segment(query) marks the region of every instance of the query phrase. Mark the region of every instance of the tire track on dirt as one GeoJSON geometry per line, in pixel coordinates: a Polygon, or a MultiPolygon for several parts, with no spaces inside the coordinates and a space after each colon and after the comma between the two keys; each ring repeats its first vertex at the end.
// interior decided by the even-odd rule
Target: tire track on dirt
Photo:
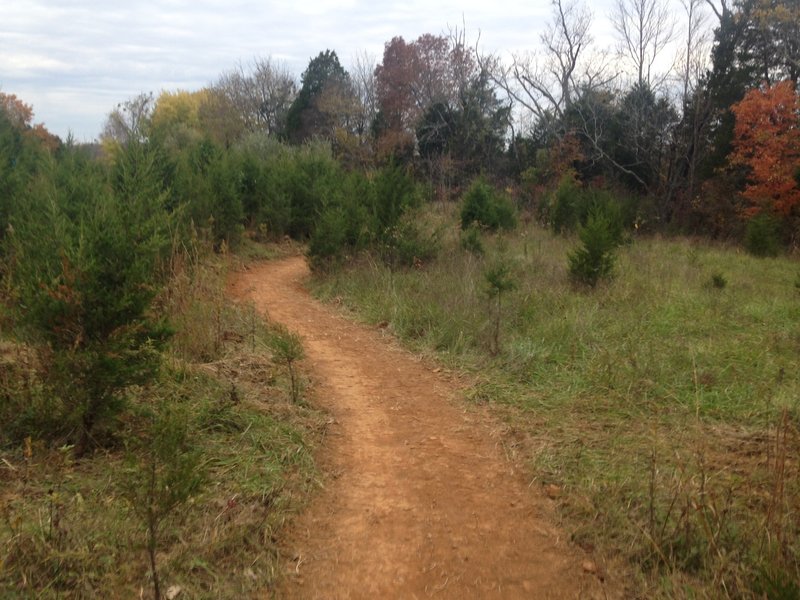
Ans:
{"type": "Polygon", "coordinates": [[[310,297],[301,284],[309,272],[301,256],[257,265],[235,276],[230,288],[234,296],[254,302],[257,309],[302,336],[310,368],[316,380],[315,398],[333,417],[324,451],[325,487],[289,531],[287,577],[280,595],[289,598],[573,598],[604,597],[598,579],[581,571],[580,558],[563,540],[551,522],[548,502],[529,487],[498,449],[487,419],[480,410],[466,411],[455,402],[458,386],[399,348],[380,331],[356,324],[310,297]]]}

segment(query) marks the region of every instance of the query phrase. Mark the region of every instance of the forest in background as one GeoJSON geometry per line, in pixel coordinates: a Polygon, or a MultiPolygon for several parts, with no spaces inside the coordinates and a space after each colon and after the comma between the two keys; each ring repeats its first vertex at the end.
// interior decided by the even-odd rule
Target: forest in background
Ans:
{"type": "MultiPolygon", "coordinates": [[[[303,467],[300,487],[310,484],[314,469],[306,464],[317,416],[303,403],[293,369],[303,352],[292,335],[225,304],[219,275],[231,251],[260,254],[253,242],[303,241],[316,271],[335,276],[338,267],[367,263],[412,277],[455,249],[496,260],[482,273],[496,323],[474,334],[486,357],[508,358],[508,326],[501,300],[513,298],[522,281],[519,265],[490,233],[537,225],[579,241],[579,247],[560,253],[572,283],[592,290],[614,275],[619,250],[651,234],[687,234],[738,243],[758,257],[795,250],[800,232],[800,103],[796,88],[800,65],[800,13],[791,0],[684,1],[681,16],[655,0],[620,1],[615,19],[620,53],[606,55],[592,46],[590,14],[583,5],[557,0],[537,54],[487,56],[460,31],[388,40],[379,62],[363,55],[348,72],[332,49],[313,57],[299,80],[273,59],[257,59],[228,71],[203,90],[144,93],[112,108],[97,146],[59,139],[33,121],[33,109],[11,93],[0,94],[0,360],[0,445],[13,468],[3,472],[16,491],[3,502],[3,527],[12,548],[3,564],[13,590],[23,581],[60,591],[108,587],[110,566],[86,570],[95,544],[114,544],[88,529],[78,534],[57,525],[68,504],[48,490],[100,456],[118,461],[120,479],[108,484],[125,515],[143,502],[132,489],[145,489],[154,510],[140,515],[152,582],[157,548],[166,543],[159,529],[204,488],[196,466],[210,463],[206,478],[231,472],[233,457],[206,459],[185,450],[214,431],[217,453],[226,435],[264,425],[253,447],[269,458],[268,486],[246,481],[254,510],[270,514],[282,500],[281,474],[303,467]],[[228,374],[224,364],[212,375],[196,366],[226,360],[248,349],[268,352],[266,386],[290,408],[266,415],[241,402],[261,376],[242,383],[228,374]],[[49,516],[46,530],[24,519],[28,501],[49,516]],[[460,222],[457,242],[449,238],[439,213],[460,222]],[[37,487],[22,472],[35,464],[48,471],[37,487]],[[683,49],[678,57],[665,56],[675,42],[683,49]]],[[[745,596],[765,580],[778,589],[798,573],[795,530],[776,548],[775,573],[757,574],[758,560],[742,558],[734,595],[745,596]]],[[[684,572],[707,568],[688,541],[674,556],[661,546],[643,562],[684,572]]],[[[252,577],[240,568],[245,587],[271,582],[270,566],[252,577]]],[[[409,331],[415,340],[434,330],[422,316],[409,331]]],[[[272,540],[272,522],[251,540],[250,545],[272,540]]],[[[705,539],[702,553],[719,552],[717,534],[705,539]]],[[[729,285],[721,269],[709,281],[714,290],[729,285]]],[[[170,563],[178,571],[189,552],[170,563]]],[[[219,579],[208,566],[207,581],[219,579]]]]}
{"type": "MultiPolygon", "coordinates": [[[[485,173],[499,189],[508,190],[517,204],[546,222],[557,209],[551,198],[559,185],[606,190],[635,204],[635,225],[646,230],[682,232],[746,241],[756,252],[774,252],[795,243],[799,143],[797,130],[798,10],[794,3],[771,0],[722,1],[694,0],[671,5],[658,0],[620,1],[612,15],[617,45],[615,51],[598,48],[592,37],[592,14],[580,3],[556,1],[536,52],[487,55],[459,29],[444,35],[426,34],[410,42],[398,36],[386,42],[382,57],[359,56],[347,71],[334,50],[325,50],[311,60],[299,80],[278,61],[261,57],[221,74],[215,83],[197,91],[170,90],[133,97],[112,111],[100,136],[103,156],[113,157],[114,147],[134,138],[146,142],[171,162],[204,146],[226,155],[266,138],[296,147],[310,141],[326,141],[337,163],[347,172],[371,171],[393,161],[427,186],[426,197],[457,199],[475,176],[485,173]]],[[[42,125],[32,126],[31,109],[14,96],[4,95],[4,111],[11,122],[53,148],[59,144],[42,125]]],[[[254,214],[244,206],[239,225],[259,222],[275,236],[304,234],[279,215],[254,214]]],[[[164,185],[173,188],[172,173],[164,172],[164,185]]],[[[244,171],[231,176],[246,180],[244,171]]]]}

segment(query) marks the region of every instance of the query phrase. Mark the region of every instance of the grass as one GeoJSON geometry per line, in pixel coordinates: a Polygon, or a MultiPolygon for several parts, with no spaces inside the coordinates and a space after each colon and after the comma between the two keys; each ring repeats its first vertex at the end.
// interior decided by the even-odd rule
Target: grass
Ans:
{"type": "MultiPolygon", "coordinates": [[[[69,448],[59,448],[34,438],[0,448],[0,594],[3,598],[108,597],[153,597],[146,548],[146,525],[127,499],[136,456],[135,441],[147,434],[146,412],[164,400],[182,407],[189,444],[196,452],[205,484],[167,517],[159,537],[158,554],[162,593],[180,588],[181,598],[242,597],[269,593],[279,579],[280,531],[286,519],[301,508],[318,480],[311,452],[323,429],[323,417],[303,402],[294,402],[286,371],[272,360],[271,329],[249,307],[232,305],[223,294],[228,261],[187,261],[175,264],[172,283],[159,302],[179,328],[157,387],[130,390],[129,408],[113,430],[112,442],[89,458],[76,463],[69,448]]],[[[9,343],[2,358],[9,363],[25,353],[9,343]]]]}
{"type": "Polygon", "coordinates": [[[605,560],[621,580],[629,580],[631,595],[671,598],[715,598],[796,597],[800,573],[800,479],[798,462],[800,413],[800,295],[796,286],[797,262],[789,258],[755,259],[737,249],[690,239],[639,238],[619,250],[614,279],[589,290],[571,285],[565,258],[577,242],[530,225],[508,235],[484,238],[485,257],[479,258],[460,247],[452,214],[434,216],[453,223],[439,257],[419,269],[393,272],[366,256],[346,270],[318,277],[315,290],[322,298],[339,298],[367,323],[384,323],[415,351],[433,353],[448,365],[470,371],[477,381],[468,395],[475,401],[491,403],[506,422],[509,444],[529,465],[535,481],[565,488],[557,502],[566,527],[576,543],[605,560]],[[495,353],[493,342],[494,315],[484,288],[486,270],[500,257],[510,266],[515,289],[504,295],[501,321],[503,346],[495,353]]]}

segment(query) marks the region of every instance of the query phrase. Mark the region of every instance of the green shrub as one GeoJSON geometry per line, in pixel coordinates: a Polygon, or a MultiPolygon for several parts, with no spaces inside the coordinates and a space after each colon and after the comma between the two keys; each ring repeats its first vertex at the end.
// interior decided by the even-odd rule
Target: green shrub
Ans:
{"type": "Polygon", "coordinates": [[[210,208],[211,227],[215,248],[221,247],[223,243],[229,247],[235,247],[240,240],[243,228],[244,215],[241,198],[239,194],[239,175],[236,169],[235,162],[225,156],[221,156],[210,165],[208,176],[210,180],[211,199],[210,208]]]}
{"type": "Polygon", "coordinates": [[[490,348],[490,352],[495,355],[499,353],[501,349],[501,341],[500,337],[502,313],[502,303],[503,295],[516,289],[517,285],[511,270],[511,266],[507,261],[500,259],[483,274],[487,285],[486,290],[486,294],[490,301],[494,300],[494,323],[492,335],[492,344],[490,348]]]}
{"type": "Polygon", "coordinates": [[[323,204],[309,240],[309,255],[313,266],[318,267],[334,262],[344,254],[372,247],[377,250],[388,264],[406,266],[435,254],[435,245],[432,239],[427,239],[413,222],[406,220],[404,215],[415,205],[417,200],[415,183],[404,168],[391,164],[378,171],[372,181],[360,173],[352,173],[330,181],[323,204]]]}
{"type": "Polygon", "coordinates": [[[149,425],[141,438],[132,438],[138,447],[130,449],[127,467],[124,472],[123,494],[133,512],[140,520],[146,532],[146,545],[155,599],[162,598],[157,557],[159,547],[163,542],[165,522],[184,505],[200,490],[204,480],[203,467],[200,463],[201,453],[192,443],[189,434],[189,414],[177,401],[163,399],[148,417],[149,425]]]}
{"type": "Polygon", "coordinates": [[[503,229],[510,230],[516,226],[516,218],[515,209],[508,198],[499,194],[482,178],[477,178],[465,194],[460,214],[461,224],[461,229],[465,230],[473,224],[492,231],[503,229]]]}
{"type": "Polygon", "coordinates": [[[145,146],[132,142],[117,159],[112,190],[101,170],[79,156],[70,158],[77,162],[86,161],[83,168],[75,171],[69,161],[52,165],[32,190],[29,212],[16,218],[11,243],[17,262],[12,279],[18,302],[17,319],[32,341],[48,345],[46,373],[60,402],[53,401],[53,408],[60,407],[64,432],[75,431],[78,455],[87,449],[97,425],[110,422],[125,406],[124,388],[148,383],[160,367],[160,351],[171,333],[165,322],[153,315],[150,307],[162,281],[161,267],[169,247],[170,219],[164,208],[167,194],[161,193],[153,156],[145,146]],[[58,179],[68,179],[68,186],[58,179]]]}
{"type": "Polygon", "coordinates": [[[460,243],[462,248],[476,256],[483,256],[485,253],[485,249],[482,242],[480,228],[473,224],[461,232],[460,243]]]}
{"type": "Polygon", "coordinates": [[[762,213],[750,219],[747,223],[745,235],[745,245],[748,252],[755,256],[766,257],[773,257],[778,255],[781,247],[780,230],[780,226],[776,218],[766,213],[762,213]]]}
{"type": "Polygon", "coordinates": [[[290,380],[290,393],[292,401],[296,403],[300,400],[300,382],[296,368],[297,361],[302,360],[305,356],[305,352],[303,347],[301,338],[296,334],[290,331],[285,327],[281,325],[276,325],[273,329],[269,342],[276,362],[286,367],[290,380]]]}
{"type": "Polygon", "coordinates": [[[416,221],[413,214],[409,214],[400,220],[398,224],[391,228],[383,239],[380,246],[380,253],[385,263],[393,268],[400,268],[418,266],[432,259],[438,254],[439,248],[438,232],[428,233],[416,221]]]}
{"type": "Polygon", "coordinates": [[[569,255],[568,259],[570,275],[578,282],[594,287],[600,279],[611,277],[615,261],[614,251],[618,244],[614,236],[614,229],[608,216],[601,211],[594,211],[589,217],[586,225],[580,228],[579,235],[582,245],[569,255]]]}
{"type": "Polygon", "coordinates": [[[377,173],[373,181],[373,207],[377,237],[383,237],[391,234],[391,230],[396,226],[406,211],[416,205],[415,184],[413,179],[404,167],[391,162],[390,164],[381,168],[377,173]]]}
{"type": "Polygon", "coordinates": [[[577,213],[578,221],[577,225],[582,226],[586,225],[593,212],[600,212],[608,219],[609,227],[609,233],[617,245],[623,245],[628,239],[628,233],[636,217],[636,202],[631,200],[627,197],[620,198],[609,190],[600,188],[590,188],[583,191],[577,213]]]}
{"type": "Polygon", "coordinates": [[[311,262],[312,268],[318,269],[341,257],[342,253],[347,249],[347,232],[349,225],[346,213],[343,207],[339,205],[332,205],[323,210],[317,222],[314,232],[309,240],[307,254],[311,262]]]}
{"type": "Polygon", "coordinates": [[[236,147],[240,157],[241,172],[240,191],[245,217],[250,226],[258,226],[262,231],[262,236],[273,239],[286,235],[289,231],[292,214],[292,202],[297,163],[295,159],[297,149],[288,147],[262,133],[256,133],[246,138],[236,147]]]}
{"type": "Polygon", "coordinates": [[[288,228],[289,235],[296,239],[308,239],[313,233],[317,218],[322,208],[337,192],[340,187],[343,176],[341,167],[332,154],[329,143],[311,142],[294,151],[292,158],[294,166],[284,185],[287,185],[291,208],[291,216],[288,228]]]}
{"type": "Polygon", "coordinates": [[[565,175],[553,196],[550,209],[550,225],[555,233],[571,232],[587,224],[590,216],[594,212],[602,212],[609,221],[610,232],[619,245],[625,242],[627,233],[636,219],[639,202],[632,196],[620,196],[604,188],[580,188],[572,175],[565,175]]]}
{"type": "Polygon", "coordinates": [[[365,248],[377,238],[378,234],[375,219],[371,213],[375,191],[371,182],[360,173],[351,173],[344,180],[339,182],[336,189],[330,190],[330,195],[321,211],[309,240],[308,255],[312,262],[312,267],[317,268],[341,258],[344,253],[357,251],[365,248]]]}
{"type": "Polygon", "coordinates": [[[550,203],[549,208],[549,217],[550,225],[555,233],[563,233],[569,231],[573,231],[579,222],[577,215],[577,206],[580,201],[580,189],[573,173],[567,173],[562,177],[550,203]]]}
{"type": "Polygon", "coordinates": [[[724,289],[727,285],[727,278],[721,273],[714,273],[711,277],[710,282],[712,287],[716,289],[724,289]]]}

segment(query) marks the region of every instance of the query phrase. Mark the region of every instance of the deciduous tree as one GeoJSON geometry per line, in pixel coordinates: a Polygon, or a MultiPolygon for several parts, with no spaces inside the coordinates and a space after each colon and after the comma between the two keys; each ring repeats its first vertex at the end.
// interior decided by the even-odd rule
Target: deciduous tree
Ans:
{"type": "Polygon", "coordinates": [[[787,80],[771,86],[767,85],[747,93],[743,99],[732,107],[736,120],[734,131],[734,149],[730,157],[731,164],[745,166],[748,170],[748,181],[743,195],[751,202],[750,215],[766,211],[786,217],[790,215],[800,203],[800,187],[797,180],[798,165],[800,165],[800,100],[792,82],[787,80]]]}
{"type": "Polygon", "coordinates": [[[618,38],[620,56],[633,67],[636,82],[640,88],[645,86],[655,90],[669,75],[669,69],[661,73],[654,72],[655,63],[676,36],[675,22],[666,0],[617,0],[611,16],[612,22],[618,38]]]}
{"type": "Polygon", "coordinates": [[[294,78],[285,65],[269,57],[255,59],[247,66],[241,65],[222,74],[213,88],[225,96],[229,105],[235,110],[245,129],[249,132],[261,131],[273,136],[282,136],[285,131],[287,113],[296,95],[296,86],[294,78]]]}
{"type": "MultiPolygon", "coordinates": [[[[377,97],[379,110],[376,125],[379,147],[384,153],[408,156],[417,141],[416,135],[421,132],[426,136],[441,137],[438,132],[446,113],[456,110],[464,94],[477,72],[477,66],[472,49],[467,47],[462,36],[456,32],[449,37],[424,34],[412,43],[406,43],[402,37],[396,37],[386,44],[382,63],[378,65],[375,72],[377,97]]],[[[423,146],[427,144],[426,140],[421,140],[423,146]]]]}
{"type": "Polygon", "coordinates": [[[143,142],[147,139],[149,122],[155,105],[155,99],[153,93],[141,93],[119,104],[107,117],[100,137],[102,142],[108,146],[120,145],[124,146],[131,142],[143,142]]]}
{"type": "Polygon", "coordinates": [[[586,7],[574,0],[552,0],[552,19],[540,37],[541,48],[537,53],[516,54],[508,66],[496,57],[484,57],[482,61],[497,83],[527,116],[529,121],[541,126],[548,123],[557,124],[574,103],[583,95],[602,88],[614,77],[608,74],[604,57],[592,54],[591,47],[593,40],[590,31],[593,16],[586,7]]]}

